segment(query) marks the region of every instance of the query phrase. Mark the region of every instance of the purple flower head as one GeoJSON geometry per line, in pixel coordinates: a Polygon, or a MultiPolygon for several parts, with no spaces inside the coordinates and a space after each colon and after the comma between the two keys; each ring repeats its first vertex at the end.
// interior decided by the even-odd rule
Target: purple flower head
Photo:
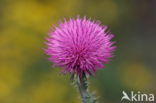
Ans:
{"type": "Polygon", "coordinates": [[[93,21],[84,17],[83,19],[82,19],[78,17],[76,19],[64,20],[64,22],[59,24],[59,26],[57,27],[49,33],[49,37],[47,39],[47,46],[46,53],[50,56],[49,60],[55,64],[57,66],[64,67],[63,72],[65,73],[69,73],[76,74],[81,77],[83,74],[92,75],[96,72],[96,70],[104,67],[104,64],[108,63],[109,59],[113,56],[113,51],[114,51],[116,47],[111,45],[115,43],[110,41],[114,36],[114,35],[107,31],[107,27],[102,25],[98,22],[93,21]]]}

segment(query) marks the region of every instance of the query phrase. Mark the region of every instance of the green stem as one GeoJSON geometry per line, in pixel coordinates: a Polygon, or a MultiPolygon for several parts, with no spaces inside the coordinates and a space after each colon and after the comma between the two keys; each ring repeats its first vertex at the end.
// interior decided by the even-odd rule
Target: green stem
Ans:
{"type": "Polygon", "coordinates": [[[88,83],[86,75],[85,77],[84,75],[81,79],[78,75],[78,77],[76,77],[76,83],[81,96],[82,102],[83,103],[96,103],[96,99],[93,94],[89,93],[88,90],[88,83]]]}

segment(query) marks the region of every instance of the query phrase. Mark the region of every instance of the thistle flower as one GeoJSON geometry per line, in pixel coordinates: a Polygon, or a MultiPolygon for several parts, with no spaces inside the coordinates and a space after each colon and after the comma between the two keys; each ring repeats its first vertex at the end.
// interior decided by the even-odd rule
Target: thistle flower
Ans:
{"type": "Polygon", "coordinates": [[[82,101],[84,103],[96,103],[96,99],[93,94],[89,93],[88,90],[88,84],[86,75],[94,75],[96,71],[96,70],[100,69],[104,67],[106,63],[108,63],[110,59],[113,55],[113,51],[114,51],[116,47],[112,45],[115,43],[110,40],[115,36],[108,31],[107,30],[107,26],[104,26],[100,24],[100,22],[93,21],[84,17],[83,19],[82,19],[78,17],[76,19],[64,20],[64,22],[59,24],[59,26],[49,32],[49,36],[47,39],[47,46],[46,53],[50,56],[49,60],[55,64],[57,66],[64,67],[63,72],[66,73],[71,73],[73,77],[72,76],[73,81],[76,85],[78,88],[81,95],[82,101]]]}
{"type": "Polygon", "coordinates": [[[83,74],[90,75],[94,75],[96,71],[97,70],[103,68],[104,68],[105,64],[108,63],[108,62],[113,55],[113,51],[114,51],[116,47],[111,45],[115,44],[110,40],[115,36],[108,31],[107,30],[107,26],[104,26],[100,24],[100,22],[89,20],[91,19],[81,18],[77,17],[76,19],[64,20],[64,22],[59,24],[59,26],[49,32],[49,36],[47,39],[47,46],[46,53],[50,56],[49,60],[55,64],[57,66],[64,67],[63,72],[65,73],[69,73],[79,75],[77,76],[82,77],[83,74]]]}

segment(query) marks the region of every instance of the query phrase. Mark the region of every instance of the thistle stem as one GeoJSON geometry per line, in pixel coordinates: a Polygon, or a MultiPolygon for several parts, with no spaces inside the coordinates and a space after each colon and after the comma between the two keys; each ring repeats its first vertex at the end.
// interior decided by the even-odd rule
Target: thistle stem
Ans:
{"type": "Polygon", "coordinates": [[[85,76],[81,77],[83,78],[77,77],[76,84],[80,93],[82,101],[82,103],[96,103],[96,99],[93,94],[89,93],[88,90],[88,84],[87,77],[85,76]]]}
{"type": "Polygon", "coordinates": [[[80,79],[79,77],[79,81],[77,83],[78,88],[82,99],[82,103],[87,103],[88,94],[87,90],[88,86],[88,82],[87,84],[86,81],[84,79],[80,79]]]}

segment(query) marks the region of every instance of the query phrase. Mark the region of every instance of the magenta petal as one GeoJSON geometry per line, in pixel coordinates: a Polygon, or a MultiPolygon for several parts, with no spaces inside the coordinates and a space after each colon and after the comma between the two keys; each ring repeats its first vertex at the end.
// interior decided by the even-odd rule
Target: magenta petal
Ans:
{"type": "Polygon", "coordinates": [[[110,40],[115,36],[108,31],[106,31],[108,26],[101,25],[100,22],[92,21],[90,19],[86,19],[86,16],[82,19],[79,17],[75,19],[66,20],[66,18],[63,23],[60,23],[58,27],[56,27],[48,33],[49,37],[45,39],[48,41],[46,43],[47,47],[45,51],[46,54],[50,56],[49,60],[55,64],[56,65],[64,68],[63,71],[65,73],[75,73],[80,76],[84,73],[89,75],[93,75],[96,71],[97,70],[103,68],[105,64],[109,62],[110,58],[113,57],[113,53],[116,48],[117,47],[112,45],[115,43],[110,40]]]}

